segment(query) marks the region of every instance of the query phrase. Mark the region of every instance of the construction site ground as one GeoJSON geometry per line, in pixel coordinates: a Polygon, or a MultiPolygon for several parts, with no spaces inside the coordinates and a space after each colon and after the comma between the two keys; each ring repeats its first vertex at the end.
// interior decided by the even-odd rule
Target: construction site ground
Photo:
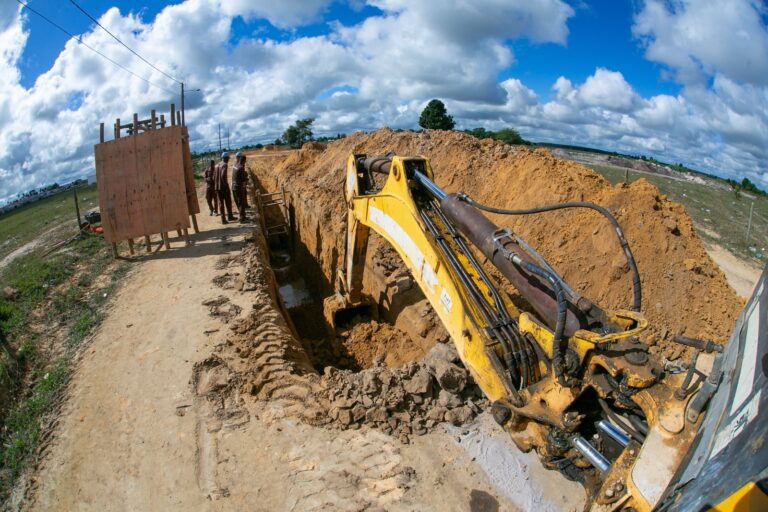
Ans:
{"type": "MultiPolygon", "coordinates": [[[[366,292],[379,299],[380,318],[358,315],[334,337],[322,332],[322,298],[329,296],[343,246],[344,205],[342,191],[345,158],[350,152],[420,154],[431,157],[438,184],[450,191],[463,190],[479,200],[501,207],[522,207],[564,200],[592,200],[609,207],[624,225],[644,278],[645,308],[653,327],[645,339],[657,356],[673,361],[687,356],[670,338],[679,333],[725,341],[743,302],[708,255],[685,211],[644,181],[616,188],[585,167],[554,159],[550,154],[445,132],[403,133],[381,130],[372,134],[356,134],[325,147],[313,144],[289,154],[250,153],[249,164],[259,193],[286,190],[295,237],[293,264],[282,267],[282,247],[270,246],[262,233],[262,223],[287,220],[274,210],[262,217],[252,209],[249,223],[221,225],[218,217],[198,216],[201,230],[191,247],[178,247],[139,259],[113,299],[105,319],[79,354],[59,419],[37,460],[17,488],[11,504],[25,510],[583,510],[587,497],[582,486],[542,466],[535,452],[522,453],[492,419],[483,398],[450,351],[450,340],[395,253],[374,236],[364,278],[366,292]],[[495,175],[509,184],[503,190],[486,175],[495,175]]],[[[630,276],[610,229],[586,214],[555,214],[531,224],[519,218],[504,221],[540,250],[573,285],[608,308],[627,306],[630,276]]]]}
{"type": "MultiPolygon", "coordinates": [[[[222,289],[211,283],[219,275],[245,272],[236,259],[254,225],[221,225],[217,217],[202,216],[194,246],[162,252],[137,265],[114,298],[106,318],[79,357],[53,440],[14,498],[21,509],[38,510],[464,510],[580,510],[585,502],[583,489],[556,473],[543,469],[534,454],[521,454],[486,414],[478,422],[462,428],[448,426],[404,444],[380,431],[369,429],[338,431],[309,425],[281,413],[279,403],[260,402],[249,397],[235,399],[237,412],[222,416],[216,399],[208,401],[196,375],[196,365],[225,346],[231,331],[221,319],[210,315],[206,301],[223,295],[246,312],[265,290],[222,289]]],[[[203,371],[207,389],[217,389],[227,378],[203,371]]]]}

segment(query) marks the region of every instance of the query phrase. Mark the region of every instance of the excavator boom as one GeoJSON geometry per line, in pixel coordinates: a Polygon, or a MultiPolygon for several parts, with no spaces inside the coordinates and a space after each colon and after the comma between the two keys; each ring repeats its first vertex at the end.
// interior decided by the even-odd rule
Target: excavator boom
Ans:
{"type": "MultiPolygon", "coordinates": [[[[352,308],[367,304],[363,291],[363,273],[370,229],[381,235],[397,251],[447,330],[463,362],[492,405],[491,412],[522,450],[536,449],[546,465],[584,483],[592,498],[592,511],[629,509],[648,511],[659,505],[697,433],[709,397],[706,383],[691,383],[691,375],[711,368],[717,354],[702,352],[689,372],[668,372],[637,337],[649,324],[638,311],[607,311],[574,291],[532,247],[509,229],[501,229],[474,207],[478,204],[463,194],[447,194],[437,186],[428,160],[422,157],[372,157],[353,154],[348,157],[345,193],[348,210],[345,262],[338,275],[335,307],[352,308]],[[517,307],[488,271],[491,263],[525,301],[526,312],[517,307]]],[[[640,310],[640,281],[636,272],[633,309],[640,310]]],[[[636,271],[628,245],[616,223],[620,243],[636,271]]]]}

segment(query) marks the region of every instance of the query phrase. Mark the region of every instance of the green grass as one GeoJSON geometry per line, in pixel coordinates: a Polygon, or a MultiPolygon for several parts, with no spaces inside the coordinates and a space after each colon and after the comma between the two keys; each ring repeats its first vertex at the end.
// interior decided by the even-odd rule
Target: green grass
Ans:
{"type": "MultiPolygon", "coordinates": [[[[47,417],[56,410],[56,405],[69,378],[71,363],[79,346],[103,317],[102,307],[111,296],[118,282],[129,271],[130,263],[112,260],[110,249],[99,235],[84,235],[47,256],[42,247],[14,260],[0,272],[0,288],[11,287],[18,290],[18,296],[12,299],[0,298],[0,391],[8,394],[0,403],[6,410],[0,410],[0,418],[4,418],[0,434],[0,500],[7,497],[16,480],[37,450],[47,417]],[[50,349],[51,340],[57,340],[58,346],[50,349]]],[[[50,222],[59,222],[68,216],[66,209],[57,210],[48,205],[47,213],[59,212],[50,222]]],[[[30,219],[43,214],[35,210],[26,212],[30,219]]]]}
{"type": "MultiPolygon", "coordinates": [[[[628,170],[629,182],[643,178],[657,186],[661,192],[674,201],[682,204],[693,219],[701,239],[719,244],[735,254],[748,258],[764,265],[768,262],[768,198],[760,197],[753,199],[724,188],[674,179],[662,176],[628,170]],[[747,237],[747,228],[750,210],[753,204],[752,223],[749,239],[747,237]]],[[[612,184],[621,183],[625,178],[625,170],[617,167],[590,165],[590,167],[601,174],[612,184]]]]}
{"type": "MultiPolygon", "coordinates": [[[[75,208],[72,189],[26,205],[0,216],[0,260],[15,250],[50,230],[54,239],[57,234],[61,237],[67,232],[71,237],[77,233],[75,208]]],[[[81,217],[88,211],[98,206],[98,196],[95,184],[77,188],[81,217]]]]}

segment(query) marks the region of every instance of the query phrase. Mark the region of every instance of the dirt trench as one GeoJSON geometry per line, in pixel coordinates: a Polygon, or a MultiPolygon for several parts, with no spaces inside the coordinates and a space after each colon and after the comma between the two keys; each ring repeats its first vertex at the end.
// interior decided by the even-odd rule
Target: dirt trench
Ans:
{"type": "MultiPolygon", "coordinates": [[[[297,258],[301,266],[312,265],[321,277],[313,286],[313,292],[325,297],[333,293],[332,279],[342,262],[346,209],[343,196],[346,158],[350,153],[383,154],[391,150],[402,156],[423,155],[431,160],[437,184],[449,192],[464,191],[480,202],[503,208],[524,208],[565,201],[592,201],[610,209],[623,227],[640,269],[643,294],[643,311],[651,326],[642,337],[653,351],[672,361],[688,354],[687,350],[671,341],[676,333],[725,343],[743,304],[715,263],[709,258],[684,208],[660,193],[656,187],[643,180],[627,185],[613,186],[596,173],[579,164],[555,158],[546,150],[511,146],[492,140],[478,140],[463,133],[438,131],[400,132],[384,129],[369,134],[358,133],[326,145],[310,143],[280,161],[252,163],[251,167],[260,185],[269,191],[283,188],[288,192],[299,251],[297,258]]],[[[592,211],[566,210],[533,216],[509,217],[489,215],[497,224],[508,226],[535,247],[576,290],[605,308],[630,309],[632,293],[632,276],[611,226],[592,211]]],[[[375,235],[370,242],[364,280],[364,292],[378,302],[382,318],[409,335],[418,350],[424,351],[446,336],[430,307],[393,249],[375,235]]],[[[506,287],[515,302],[524,305],[512,287],[506,287]]]]}

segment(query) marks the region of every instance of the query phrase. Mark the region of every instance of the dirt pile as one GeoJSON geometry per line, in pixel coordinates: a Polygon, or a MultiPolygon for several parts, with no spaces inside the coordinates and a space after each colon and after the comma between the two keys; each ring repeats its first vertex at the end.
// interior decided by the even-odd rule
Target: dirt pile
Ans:
{"type": "MultiPolygon", "coordinates": [[[[358,133],[323,147],[315,144],[293,153],[277,165],[254,168],[266,189],[276,190],[283,186],[290,192],[297,233],[308,255],[323,269],[325,294],[332,292],[331,281],[343,259],[345,206],[342,192],[348,153],[382,154],[391,150],[400,155],[424,155],[430,159],[439,185],[449,192],[463,191],[482,203],[505,208],[524,208],[571,200],[591,201],[606,207],[617,217],[634,252],[641,275],[643,290],[643,311],[652,326],[643,339],[670,358],[677,358],[683,350],[670,341],[678,333],[725,342],[743,303],[726,282],[726,278],[707,255],[683,207],[667,199],[656,187],[641,179],[633,184],[612,186],[595,172],[581,165],[558,159],[545,150],[511,146],[492,140],[481,141],[462,133],[441,131],[399,132],[383,129],[370,134],[358,133]]],[[[624,309],[631,306],[631,275],[609,223],[591,211],[568,210],[523,217],[493,217],[498,224],[509,226],[543,254],[573,287],[605,308],[624,309]]],[[[399,292],[391,293],[392,275],[375,280],[377,269],[381,274],[393,252],[387,247],[380,249],[381,240],[372,240],[365,284],[373,298],[385,294],[389,303],[381,306],[396,318],[417,303],[418,297],[397,306],[399,292]]],[[[414,329],[404,328],[412,338],[414,329]]]]}
{"type": "Polygon", "coordinates": [[[358,428],[364,425],[376,428],[394,436],[407,443],[410,435],[423,435],[430,431],[438,424],[444,421],[459,425],[469,422],[488,405],[479,388],[471,382],[468,372],[461,366],[455,349],[452,344],[436,344],[420,362],[411,362],[398,368],[387,368],[383,366],[383,357],[378,358],[375,367],[359,372],[341,371],[331,367],[327,367],[321,382],[321,389],[313,395],[319,404],[326,404],[327,415],[316,417],[316,423],[336,426],[340,428],[358,428]]]}

